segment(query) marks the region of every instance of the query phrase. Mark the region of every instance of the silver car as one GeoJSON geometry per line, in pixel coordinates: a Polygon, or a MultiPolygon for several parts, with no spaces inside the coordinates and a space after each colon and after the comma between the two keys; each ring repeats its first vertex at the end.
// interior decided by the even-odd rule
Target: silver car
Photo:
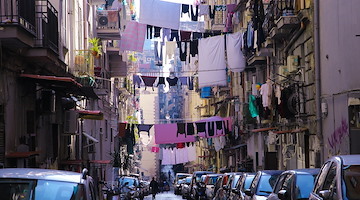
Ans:
{"type": "Polygon", "coordinates": [[[79,200],[81,199],[94,200],[99,198],[93,179],[87,175],[87,171],[86,169],[81,173],[59,170],[23,168],[6,168],[4,169],[0,169],[0,183],[1,199],[11,199],[34,200],[41,200],[45,199],[50,200],[79,200]]]}
{"type": "Polygon", "coordinates": [[[340,156],[335,156],[327,160],[323,165],[320,172],[317,177],[312,191],[310,194],[310,200],[323,200],[327,199],[346,200],[356,200],[360,199],[360,155],[338,155],[340,156]]]}

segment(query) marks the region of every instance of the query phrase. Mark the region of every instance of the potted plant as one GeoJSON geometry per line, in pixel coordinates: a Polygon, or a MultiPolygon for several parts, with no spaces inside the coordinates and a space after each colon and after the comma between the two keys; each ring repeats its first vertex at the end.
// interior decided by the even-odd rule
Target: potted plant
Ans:
{"type": "Polygon", "coordinates": [[[91,45],[90,50],[92,55],[96,57],[100,57],[101,53],[102,47],[100,44],[100,39],[95,37],[96,38],[91,38],[90,37],[89,42],[91,45]]]}

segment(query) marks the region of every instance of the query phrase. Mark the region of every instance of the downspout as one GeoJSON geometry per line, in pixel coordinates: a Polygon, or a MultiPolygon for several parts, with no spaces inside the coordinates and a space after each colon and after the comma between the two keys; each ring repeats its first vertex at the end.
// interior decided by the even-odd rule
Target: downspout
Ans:
{"type": "Polygon", "coordinates": [[[316,120],[317,134],[316,134],[320,142],[320,159],[322,163],[324,160],[324,150],[323,137],[322,133],[323,131],[321,109],[321,73],[320,69],[321,65],[320,58],[320,33],[319,28],[320,18],[319,14],[320,0],[314,0],[314,49],[315,71],[315,84],[316,92],[315,96],[316,104],[316,120]]]}

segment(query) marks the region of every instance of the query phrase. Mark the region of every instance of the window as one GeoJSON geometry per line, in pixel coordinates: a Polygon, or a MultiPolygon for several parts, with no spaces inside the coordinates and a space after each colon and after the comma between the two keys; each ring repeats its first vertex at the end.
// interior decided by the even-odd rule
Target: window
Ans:
{"type": "Polygon", "coordinates": [[[314,191],[317,193],[319,193],[321,186],[321,185],[324,181],[324,180],[326,177],[327,172],[331,164],[331,162],[326,162],[328,163],[325,163],[321,169],[321,170],[317,179],[316,180],[314,191]]]}
{"type": "Polygon", "coordinates": [[[323,185],[322,190],[329,190],[332,185],[332,183],[333,185],[335,181],[336,183],[336,165],[337,164],[333,163],[332,164],[327,175],[323,185]]]}
{"type": "Polygon", "coordinates": [[[284,181],[287,174],[282,174],[279,178],[275,186],[274,193],[278,193],[280,191],[284,181]]]}

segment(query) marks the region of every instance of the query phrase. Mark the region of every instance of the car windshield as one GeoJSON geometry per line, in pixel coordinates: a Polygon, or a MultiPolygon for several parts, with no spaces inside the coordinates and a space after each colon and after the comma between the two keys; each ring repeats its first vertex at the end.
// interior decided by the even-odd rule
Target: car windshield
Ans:
{"type": "Polygon", "coordinates": [[[360,199],[360,165],[348,165],[343,167],[343,174],[345,185],[346,190],[343,195],[347,197],[348,200],[351,200],[360,199]]]}
{"type": "Polygon", "coordinates": [[[134,186],[135,184],[136,183],[134,178],[126,177],[121,178],[119,180],[119,184],[120,186],[124,186],[125,183],[128,183],[127,186],[134,186]]]}
{"type": "Polygon", "coordinates": [[[296,183],[298,191],[298,199],[305,199],[309,198],[310,192],[312,191],[314,183],[316,176],[317,175],[309,175],[311,174],[305,175],[301,174],[296,177],[296,183]]]}
{"type": "Polygon", "coordinates": [[[256,195],[263,196],[267,196],[271,193],[274,186],[277,178],[280,175],[262,175],[258,184],[256,195]]]}
{"type": "Polygon", "coordinates": [[[240,177],[240,175],[235,175],[235,176],[232,182],[231,187],[231,188],[235,188],[238,181],[240,177]]]}
{"type": "Polygon", "coordinates": [[[191,177],[187,177],[186,179],[185,177],[185,181],[186,183],[190,183],[192,179],[191,177]]]}
{"type": "Polygon", "coordinates": [[[218,176],[213,176],[209,177],[209,179],[207,185],[215,185],[216,182],[218,178],[218,176]]]}
{"type": "Polygon", "coordinates": [[[245,191],[246,189],[250,189],[251,183],[255,176],[253,175],[248,175],[245,180],[245,182],[243,186],[242,191],[245,191]]]}
{"type": "Polygon", "coordinates": [[[84,198],[84,190],[83,186],[75,183],[63,182],[58,181],[40,180],[37,181],[33,180],[4,179],[1,179],[0,182],[1,199],[29,199],[31,198],[35,200],[43,200],[41,199],[54,200],[60,199],[67,200],[79,200],[84,198]]]}
{"type": "Polygon", "coordinates": [[[196,182],[200,182],[201,180],[202,175],[205,175],[203,174],[196,174],[196,182]]]}

